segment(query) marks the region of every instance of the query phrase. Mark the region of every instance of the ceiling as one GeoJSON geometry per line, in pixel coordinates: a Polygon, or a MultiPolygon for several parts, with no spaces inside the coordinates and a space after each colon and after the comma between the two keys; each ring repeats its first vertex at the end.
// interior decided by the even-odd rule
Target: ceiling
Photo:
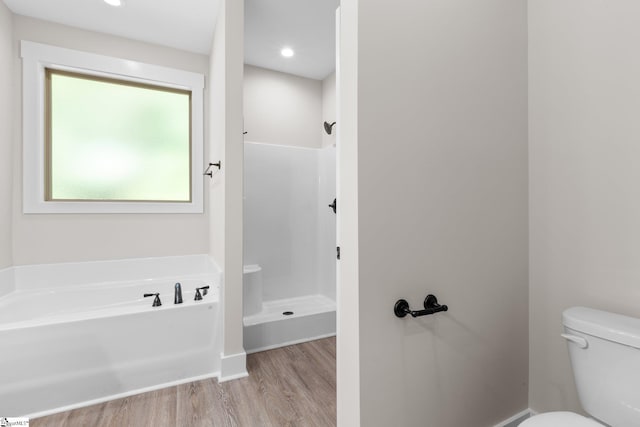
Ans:
{"type": "Polygon", "coordinates": [[[340,0],[245,0],[245,63],[310,78],[323,79],[335,70],[335,14],[340,0]],[[294,49],[295,55],[290,58],[284,58],[279,52],[285,46],[294,49]]]}
{"type": "MultiPolygon", "coordinates": [[[[210,52],[215,25],[221,0],[124,0],[124,7],[110,7],[101,0],[2,0],[14,13],[71,26],[208,55],[210,52]]],[[[335,70],[335,12],[340,0],[245,0],[245,63],[314,79],[323,79],[335,70]],[[286,46],[290,47],[296,52],[292,58],[283,58],[279,51],[286,46]]]]}
{"type": "Polygon", "coordinates": [[[3,0],[14,13],[85,29],[114,35],[208,55],[210,51],[220,0],[124,0],[124,6],[118,7],[109,6],[101,0],[3,0]]]}

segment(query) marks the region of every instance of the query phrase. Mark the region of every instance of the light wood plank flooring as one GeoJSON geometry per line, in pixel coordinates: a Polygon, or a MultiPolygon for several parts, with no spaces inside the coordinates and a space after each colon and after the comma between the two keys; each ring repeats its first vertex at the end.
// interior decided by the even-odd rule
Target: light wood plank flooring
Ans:
{"type": "Polygon", "coordinates": [[[336,375],[335,366],[336,344],[335,337],[319,340],[249,355],[246,360],[250,377],[220,384],[214,379],[194,382],[31,420],[31,427],[94,427],[122,426],[141,427],[189,427],[212,426],[264,427],[307,426],[327,427],[336,425],[336,375]]]}

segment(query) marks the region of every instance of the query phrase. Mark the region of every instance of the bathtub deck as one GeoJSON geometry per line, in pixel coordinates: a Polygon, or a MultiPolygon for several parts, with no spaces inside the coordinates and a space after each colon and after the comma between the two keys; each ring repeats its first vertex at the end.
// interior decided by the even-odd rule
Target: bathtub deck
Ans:
{"type": "Polygon", "coordinates": [[[169,427],[229,426],[252,427],[256,426],[279,427],[287,425],[308,426],[336,426],[336,379],[335,362],[336,346],[335,337],[319,340],[249,355],[246,362],[250,377],[220,384],[215,380],[207,380],[185,384],[58,414],[31,420],[31,427],[119,426],[143,427],[148,426],[169,427]]]}

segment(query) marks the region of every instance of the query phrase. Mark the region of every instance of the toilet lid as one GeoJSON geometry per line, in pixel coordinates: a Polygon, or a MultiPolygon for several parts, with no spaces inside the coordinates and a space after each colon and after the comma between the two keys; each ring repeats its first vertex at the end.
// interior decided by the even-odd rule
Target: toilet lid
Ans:
{"type": "Polygon", "coordinates": [[[519,427],[599,427],[603,427],[603,425],[589,418],[570,412],[552,412],[533,416],[535,417],[530,418],[519,425],[519,427]]]}

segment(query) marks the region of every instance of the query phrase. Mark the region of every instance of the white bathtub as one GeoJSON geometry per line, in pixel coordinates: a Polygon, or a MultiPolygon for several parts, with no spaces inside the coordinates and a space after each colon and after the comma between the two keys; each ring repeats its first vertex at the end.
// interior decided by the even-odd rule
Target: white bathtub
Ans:
{"type": "Polygon", "coordinates": [[[144,280],[17,290],[0,298],[0,415],[36,417],[197,379],[217,376],[220,368],[219,321],[219,284],[211,282],[209,275],[181,280],[184,304],[173,305],[174,280],[144,280]],[[195,287],[211,285],[207,295],[200,301],[194,301],[195,287]],[[143,298],[143,293],[160,292],[163,306],[152,307],[153,297],[143,298]]]}

